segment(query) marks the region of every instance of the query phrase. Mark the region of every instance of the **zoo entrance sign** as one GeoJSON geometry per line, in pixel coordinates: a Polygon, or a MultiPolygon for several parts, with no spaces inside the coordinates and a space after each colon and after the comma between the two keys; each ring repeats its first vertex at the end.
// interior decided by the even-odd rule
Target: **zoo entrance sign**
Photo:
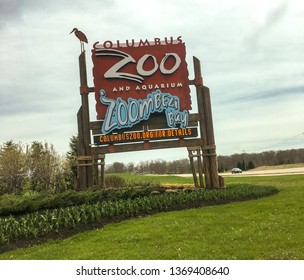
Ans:
{"type": "Polygon", "coordinates": [[[117,153],[148,150],[186,147],[188,151],[195,187],[204,187],[204,179],[206,188],[216,188],[224,186],[224,180],[218,176],[210,95],[209,88],[203,85],[203,81],[199,59],[193,56],[194,79],[189,81],[186,59],[186,49],[181,37],[167,37],[162,40],[158,37],[151,41],[145,40],[110,41],[98,42],[93,45],[92,52],[94,87],[88,87],[87,82],[85,54],[83,47],[79,59],[81,105],[77,113],[78,133],[77,163],[79,172],[78,186],[85,188],[95,185],[105,186],[104,175],[105,155],[109,153],[117,153]],[[88,96],[90,92],[95,92],[97,121],[90,121],[88,96]],[[195,86],[198,113],[188,113],[191,109],[190,84],[195,86]],[[91,146],[91,134],[95,142],[91,146]],[[197,169],[193,158],[197,158],[197,169]],[[199,173],[199,181],[197,177],[196,169],[199,173]]]}
{"type": "Polygon", "coordinates": [[[185,45],[180,36],[176,38],[170,37],[163,40],[155,37],[153,41],[141,40],[135,43],[134,39],[123,42],[117,40],[116,42],[108,41],[95,43],[92,50],[93,71],[96,105],[97,119],[102,120],[101,135],[94,137],[94,143],[99,144],[114,142],[126,142],[130,141],[168,139],[188,136],[197,137],[197,128],[188,129],[189,117],[188,111],[191,107],[191,102],[187,66],[185,58],[186,54],[185,45]],[[131,134],[120,133],[121,130],[128,130],[143,121],[148,121],[154,115],[165,115],[166,122],[168,130],[131,134]]]}

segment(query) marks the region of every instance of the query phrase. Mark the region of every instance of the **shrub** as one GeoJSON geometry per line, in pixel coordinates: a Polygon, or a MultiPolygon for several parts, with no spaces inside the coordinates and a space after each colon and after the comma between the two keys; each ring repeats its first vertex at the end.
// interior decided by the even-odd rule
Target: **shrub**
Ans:
{"type": "Polygon", "coordinates": [[[54,195],[47,193],[41,193],[37,195],[26,196],[8,195],[4,195],[0,197],[0,216],[16,215],[20,215],[40,210],[49,209],[61,208],[69,206],[85,204],[90,204],[107,200],[132,199],[139,197],[148,196],[152,191],[157,190],[164,193],[164,189],[158,186],[151,186],[147,187],[130,187],[122,189],[115,188],[107,189],[99,189],[77,192],[73,190],[66,191],[66,192],[54,195]]]}
{"type": "Polygon", "coordinates": [[[109,175],[105,177],[105,184],[106,188],[122,188],[126,186],[126,181],[121,177],[114,175],[109,175]]]}

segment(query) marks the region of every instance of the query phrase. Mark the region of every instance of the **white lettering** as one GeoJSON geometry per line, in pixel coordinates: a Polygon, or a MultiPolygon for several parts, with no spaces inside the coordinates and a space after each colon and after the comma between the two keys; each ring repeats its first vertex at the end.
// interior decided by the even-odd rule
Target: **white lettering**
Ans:
{"type": "MultiPolygon", "coordinates": [[[[104,104],[108,106],[107,113],[114,116],[114,112],[115,104],[116,106],[115,100],[107,98],[105,92],[101,90],[100,93],[100,101],[104,104]]],[[[110,131],[116,127],[118,123],[117,122],[115,119],[116,118],[107,118],[104,123],[103,126],[105,131],[110,131]],[[110,121],[114,120],[113,121],[113,122],[110,121]]]]}
{"type": "Polygon", "coordinates": [[[175,53],[166,53],[164,58],[162,60],[160,64],[160,69],[161,73],[166,74],[171,74],[175,72],[179,67],[181,63],[181,58],[175,53]],[[175,59],[175,65],[170,69],[166,69],[164,66],[165,63],[170,56],[174,57],[175,59]]]}
{"type": "Polygon", "coordinates": [[[112,66],[109,70],[105,72],[104,77],[107,78],[114,78],[132,80],[137,82],[142,83],[143,79],[141,76],[136,75],[128,73],[120,72],[117,71],[121,69],[121,68],[130,63],[136,63],[136,62],[133,57],[128,54],[121,51],[110,49],[112,50],[101,50],[95,55],[98,56],[111,56],[122,57],[123,59],[112,66]]]}
{"type": "Polygon", "coordinates": [[[143,76],[150,76],[154,74],[157,70],[158,69],[158,65],[156,59],[153,55],[147,54],[146,54],[140,58],[137,64],[136,70],[137,68],[137,73],[143,76]],[[144,70],[143,67],[144,64],[149,57],[151,57],[153,61],[154,65],[154,68],[148,71],[144,70]]]}
{"type": "Polygon", "coordinates": [[[118,124],[122,126],[125,126],[127,124],[128,120],[128,116],[127,112],[128,110],[126,102],[123,99],[122,101],[119,97],[117,109],[117,116],[118,124]]]}
{"type": "MultiPolygon", "coordinates": [[[[175,53],[166,53],[162,59],[159,65],[158,64],[155,56],[148,54],[143,55],[136,63],[135,59],[132,56],[124,52],[118,50],[112,49],[96,49],[96,56],[111,56],[123,58],[115,64],[109,69],[105,72],[104,77],[107,79],[114,79],[112,78],[131,80],[140,83],[142,83],[144,79],[143,77],[150,76],[154,74],[158,69],[162,74],[167,75],[174,73],[179,67],[181,63],[181,58],[175,53]],[[136,70],[139,75],[123,72],[118,71],[130,63],[136,64],[136,70]],[[172,56],[175,60],[175,64],[169,70],[165,66],[166,61],[172,56]],[[149,70],[145,70],[144,67],[145,62],[151,58],[153,61],[153,68],[149,70]]],[[[164,86],[160,88],[165,88],[164,86]]]]}

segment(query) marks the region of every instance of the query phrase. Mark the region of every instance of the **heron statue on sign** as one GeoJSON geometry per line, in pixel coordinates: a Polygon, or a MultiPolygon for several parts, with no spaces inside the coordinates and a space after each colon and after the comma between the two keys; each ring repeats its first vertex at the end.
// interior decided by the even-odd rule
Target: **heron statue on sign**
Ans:
{"type": "Polygon", "coordinates": [[[80,31],[76,28],[74,28],[70,33],[70,34],[74,32],[75,36],[80,40],[81,52],[85,51],[84,50],[84,42],[87,43],[88,43],[88,41],[86,35],[82,32],[80,31]]]}

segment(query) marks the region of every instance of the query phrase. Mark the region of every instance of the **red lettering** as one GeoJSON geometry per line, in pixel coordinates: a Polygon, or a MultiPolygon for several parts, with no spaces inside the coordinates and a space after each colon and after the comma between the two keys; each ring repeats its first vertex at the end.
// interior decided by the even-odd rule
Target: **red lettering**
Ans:
{"type": "Polygon", "coordinates": [[[149,41],[146,39],[145,41],[141,40],[140,39],[138,47],[145,46],[150,46],[149,41]]]}
{"type": "Polygon", "coordinates": [[[161,43],[160,38],[154,38],[154,41],[155,45],[160,45],[161,43]]]}
{"type": "Polygon", "coordinates": [[[105,41],[103,44],[103,46],[105,49],[112,48],[113,47],[113,43],[110,41],[105,41]]]}
{"type": "Polygon", "coordinates": [[[172,35],[170,38],[170,44],[168,41],[167,37],[165,37],[165,42],[167,45],[172,44],[173,44],[173,40],[174,42],[172,35]]]}
{"type": "Polygon", "coordinates": [[[130,46],[129,41],[130,40],[126,40],[126,43],[127,47],[133,47],[135,43],[135,41],[136,40],[132,39],[132,43],[130,46]]]}

